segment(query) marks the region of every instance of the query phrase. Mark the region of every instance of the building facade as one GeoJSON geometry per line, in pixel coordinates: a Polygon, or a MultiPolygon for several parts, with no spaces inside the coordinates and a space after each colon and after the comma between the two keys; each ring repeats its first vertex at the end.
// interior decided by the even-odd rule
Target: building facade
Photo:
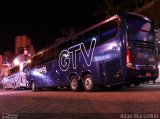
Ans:
{"type": "Polygon", "coordinates": [[[20,54],[24,53],[24,50],[26,50],[30,53],[32,54],[30,55],[34,54],[35,50],[33,46],[30,38],[26,35],[19,35],[21,36],[17,36],[15,39],[15,56],[19,55],[20,54]]]}

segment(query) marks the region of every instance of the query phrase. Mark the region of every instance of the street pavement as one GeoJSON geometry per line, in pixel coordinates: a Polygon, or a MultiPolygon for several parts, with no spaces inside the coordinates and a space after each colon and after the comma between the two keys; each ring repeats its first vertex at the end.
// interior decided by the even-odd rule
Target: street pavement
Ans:
{"type": "Polygon", "coordinates": [[[32,90],[23,90],[19,91],[7,90],[0,90],[0,111],[1,115],[0,118],[5,119],[106,119],[129,118],[153,118],[160,119],[160,84],[143,84],[137,87],[133,86],[129,88],[125,88],[119,91],[115,91],[108,89],[104,91],[90,92],[73,92],[65,90],[58,90],[56,91],[46,90],[35,92],[30,91],[32,90]]]}

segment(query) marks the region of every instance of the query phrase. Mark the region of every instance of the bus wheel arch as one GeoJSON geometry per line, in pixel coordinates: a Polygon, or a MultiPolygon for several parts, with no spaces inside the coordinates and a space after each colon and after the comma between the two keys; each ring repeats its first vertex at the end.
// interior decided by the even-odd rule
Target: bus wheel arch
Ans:
{"type": "Polygon", "coordinates": [[[83,81],[84,76],[88,74],[92,75],[93,74],[89,71],[83,71],[81,74],[81,78],[83,81]]]}

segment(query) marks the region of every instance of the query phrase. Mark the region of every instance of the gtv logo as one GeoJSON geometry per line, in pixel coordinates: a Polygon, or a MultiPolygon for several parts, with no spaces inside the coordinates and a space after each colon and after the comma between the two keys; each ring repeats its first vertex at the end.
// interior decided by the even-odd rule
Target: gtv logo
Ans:
{"type": "Polygon", "coordinates": [[[96,43],[96,38],[92,38],[89,49],[88,48],[88,52],[87,50],[84,44],[85,43],[81,43],[71,47],[67,50],[64,50],[60,53],[59,58],[59,66],[62,71],[67,71],[70,65],[71,63],[73,67],[75,70],[77,67],[77,61],[76,57],[77,51],[80,51],[82,54],[84,59],[87,66],[90,66],[91,65],[91,61],[93,54],[96,43]]]}

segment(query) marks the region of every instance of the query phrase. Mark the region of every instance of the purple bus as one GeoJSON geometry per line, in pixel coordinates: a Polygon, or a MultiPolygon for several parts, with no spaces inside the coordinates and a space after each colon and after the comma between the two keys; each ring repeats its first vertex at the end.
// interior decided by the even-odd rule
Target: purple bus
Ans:
{"type": "Polygon", "coordinates": [[[86,29],[72,36],[64,38],[50,46],[42,50],[37,53],[32,57],[32,61],[29,67],[27,74],[27,79],[33,91],[43,88],[51,88],[55,89],[58,87],[69,87],[73,91],[78,91],[82,89],[86,91],[92,91],[98,86],[109,86],[113,88],[118,89],[124,85],[132,85],[130,84],[138,85],[142,82],[153,80],[156,80],[158,76],[158,54],[156,44],[156,40],[154,27],[152,23],[149,19],[144,16],[132,13],[126,13],[124,14],[118,14],[97,24],[86,29]]]}

